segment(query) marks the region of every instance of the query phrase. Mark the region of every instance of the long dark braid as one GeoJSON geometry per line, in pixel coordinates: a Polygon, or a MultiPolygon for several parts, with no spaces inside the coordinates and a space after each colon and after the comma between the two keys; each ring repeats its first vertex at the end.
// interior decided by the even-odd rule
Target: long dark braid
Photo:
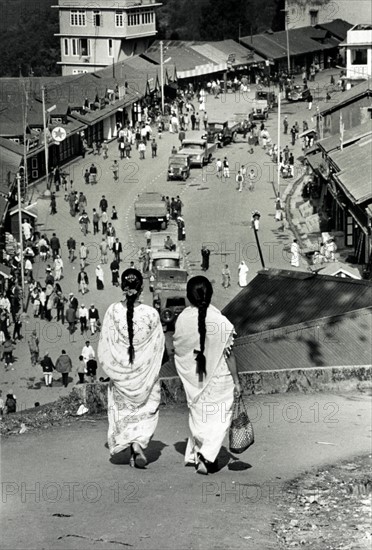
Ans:
{"type": "Polygon", "coordinates": [[[124,271],[121,278],[121,286],[126,295],[126,305],[127,311],[126,315],[129,340],[128,352],[130,364],[133,364],[135,356],[134,341],[134,326],[133,322],[134,310],[134,305],[142,290],[143,279],[142,275],[138,270],[130,268],[124,271]]]}
{"type": "Polygon", "coordinates": [[[206,319],[207,311],[211,301],[213,290],[211,283],[206,277],[200,276],[196,276],[189,280],[187,287],[187,295],[188,299],[192,305],[198,308],[198,326],[200,350],[194,350],[196,365],[196,372],[199,378],[199,381],[202,382],[203,378],[206,374],[206,358],[204,352],[205,352],[206,332],[206,319]]]}
{"type": "Polygon", "coordinates": [[[134,304],[137,298],[137,295],[127,295],[126,298],[127,313],[126,313],[128,333],[129,339],[129,345],[128,349],[129,361],[132,365],[135,357],[135,352],[133,344],[134,332],[133,320],[134,308],[134,304]]]}

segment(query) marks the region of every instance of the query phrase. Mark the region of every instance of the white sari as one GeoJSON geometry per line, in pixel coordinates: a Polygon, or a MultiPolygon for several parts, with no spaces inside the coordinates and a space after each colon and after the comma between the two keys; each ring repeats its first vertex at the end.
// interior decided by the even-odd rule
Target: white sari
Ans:
{"type": "Polygon", "coordinates": [[[225,350],[229,351],[233,343],[234,327],[227,318],[222,315],[218,309],[211,305],[207,309],[206,321],[207,333],[205,345],[206,369],[207,373],[202,382],[199,382],[199,378],[196,372],[196,364],[194,350],[200,350],[198,326],[198,309],[194,307],[188,307],[178,316],[174,337],[175,359],[176,369],[185,389],[189,410],[189,425],[191,433],[188,442],[185,457],[185,463],[196,463],[198,451],[209,461],[214,463],[230,425],[234,395],[234,383],[225,358],[225,350]]]}
{"type": "Polygon", "coordinates": [[[247,275],[249,271],[249,269],[245,262],[243,260],[238,267],[239,279],[239,285],[240,287],[244,287],[247,286],[247,275]]]}
{"type": "Polygon", "coordinates": [[[104,371],[111,378],[108,390],[108,443],[111,455],[115,454],[125,449],[133,443],[137,443],[145,450],[157,427],[160,399],[160,389],[159,376],[164,350],[164,334],[158,312],[152,307],[142,304],[135,307],[133,316],[135,357],[133,364],[129,364],[129,357],[128,353],[129,341],[126,316],[127,309],[123,303],[119,302],[111,305],[108,309],[103,320],[98,350],[98,357],[104,371]]]}

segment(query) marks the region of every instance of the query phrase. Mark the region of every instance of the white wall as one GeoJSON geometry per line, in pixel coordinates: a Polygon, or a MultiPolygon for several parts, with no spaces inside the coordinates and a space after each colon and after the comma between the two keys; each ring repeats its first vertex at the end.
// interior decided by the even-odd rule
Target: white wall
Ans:
{"type": "Polygon", "coordinates": [[[311,25],[309,10],[318,10],[318,22],[319,24],[331,21],[335,19],[342,19],[352,24],[365,23],[372,23],[372,0],[286,0],[286,9],[289,10],[288,17],[288,28],[297,28],[311,25]]]}

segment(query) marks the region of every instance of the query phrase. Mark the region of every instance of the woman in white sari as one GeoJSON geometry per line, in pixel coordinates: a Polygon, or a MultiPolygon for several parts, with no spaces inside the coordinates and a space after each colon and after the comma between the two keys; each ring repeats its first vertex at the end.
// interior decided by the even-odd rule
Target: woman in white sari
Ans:
{"type": "Polygon", "coordinates": [[[245,262],[242,260],[239,265],[238,269],[239,281],[239,287],[243,287],[247,286],[248,282],[247,281],[247,277],[249,270],[249,269],[245,262]]]}
{"type": "Polygon", "coordinates": [[[159,376],[164,350],[164,334],[158,312],[152,307],[139,303],[139,297],[142,291],[143,279],[139,271],[132,269],[128,269],[122,274],[121,283],[125,298],[122,302],[114,303],[108,308],[103,321],[98,349],[98,357],[104,371],[110,378],[108,393],[108,445],[112,456],[130,447],[131,451],[130,466],[142,468],[146,466],[147,460],[143,450],[146,449],[155,431],[158,421],[160,398],[160,389],[159,376]]]}
{"type": "Polygon", "coordinates": [[[238,396],[241,392],[234,355],[232,350],[234,331],[233,325],[210,303],[213,292],[212,286],[208,279],[202,276],[198,276],[189,280],[187,287],[187,297],[191,305],[182,311],[177,320],[174,338],[175,359],[176,369],[185,389],[189,410],[189,425],[191,433],[188,442],[185,457],[185,464],[195,464],[198,473],[206,475],[215,468],[218,454],[230,425],[234,395],[238,396]]]}

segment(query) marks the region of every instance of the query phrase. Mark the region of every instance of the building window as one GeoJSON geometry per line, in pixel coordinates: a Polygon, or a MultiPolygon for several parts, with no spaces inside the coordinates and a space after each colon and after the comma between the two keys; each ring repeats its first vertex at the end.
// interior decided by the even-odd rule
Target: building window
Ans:
{"type": "Polygon", "coordinates": [[[88,73],[88,70],[78,69],[73,69],[72,72],[73,75],[82,74],[88,73]]]}
{"type": "Polygon", "coordinates": [[[128,14],[128,26],[133,26],[140,25],[141,23],[141,15],[143,20],[143,14],[144,13],[138,10],[131,10],[128,14]]]}
{"type": "Polygon", "coordinates": [[[71,10],[70,13],[70,22],[71,26],[86,26],[86,11],[84,10],[71,10]]]}
{"type": "Polygon", "coordinates": [[[113,57],[113,43],[112,39],[108,39],[108,55],[109,57],[113,57]]]}
{"type": "Polygon", "coordinates": [[[64,55],[68,56],[69,54],[69,43],[68,39],[64,39],[64,55]]]}
{"type": "Polygon", "coordinates": [[[102,19],[101,12],[98,10],[93,10],[93,26],[98,27],[100,27],[102,24],[102,19]]]}
{"type": "Polygon", "coordinates": [[[124,25],[124,15],[123,11],[116,11],[115,14],[115,26],[118,27],[123,27],[124,25]]]}
{"type": "Polygon", "coordinates": [[[84,56],[89,56],[90,54],[90,42],[89,40],[85,38],[81,38],[80,40],[79,38],[79,55],[84,56]]]}
{"type": "Polygon", "coordinates": [[[318,23],[318,14],[319,14],[318,10],[310,10],[310,25],[313,26],[317,25],[318,23]]]}
{"type": "Polygon", "coordinates": [[[78,39],[73,38],[72,40],[71,38],[71,42],[72,56],[77,56],[78,54],[78,39]]]}
{"type": "Polygon", "coordinates": [[[367,65],[367,59],[368,53],[367,49],[352,49],[351,52],[351,61],[352,65],[367,65]]]}

